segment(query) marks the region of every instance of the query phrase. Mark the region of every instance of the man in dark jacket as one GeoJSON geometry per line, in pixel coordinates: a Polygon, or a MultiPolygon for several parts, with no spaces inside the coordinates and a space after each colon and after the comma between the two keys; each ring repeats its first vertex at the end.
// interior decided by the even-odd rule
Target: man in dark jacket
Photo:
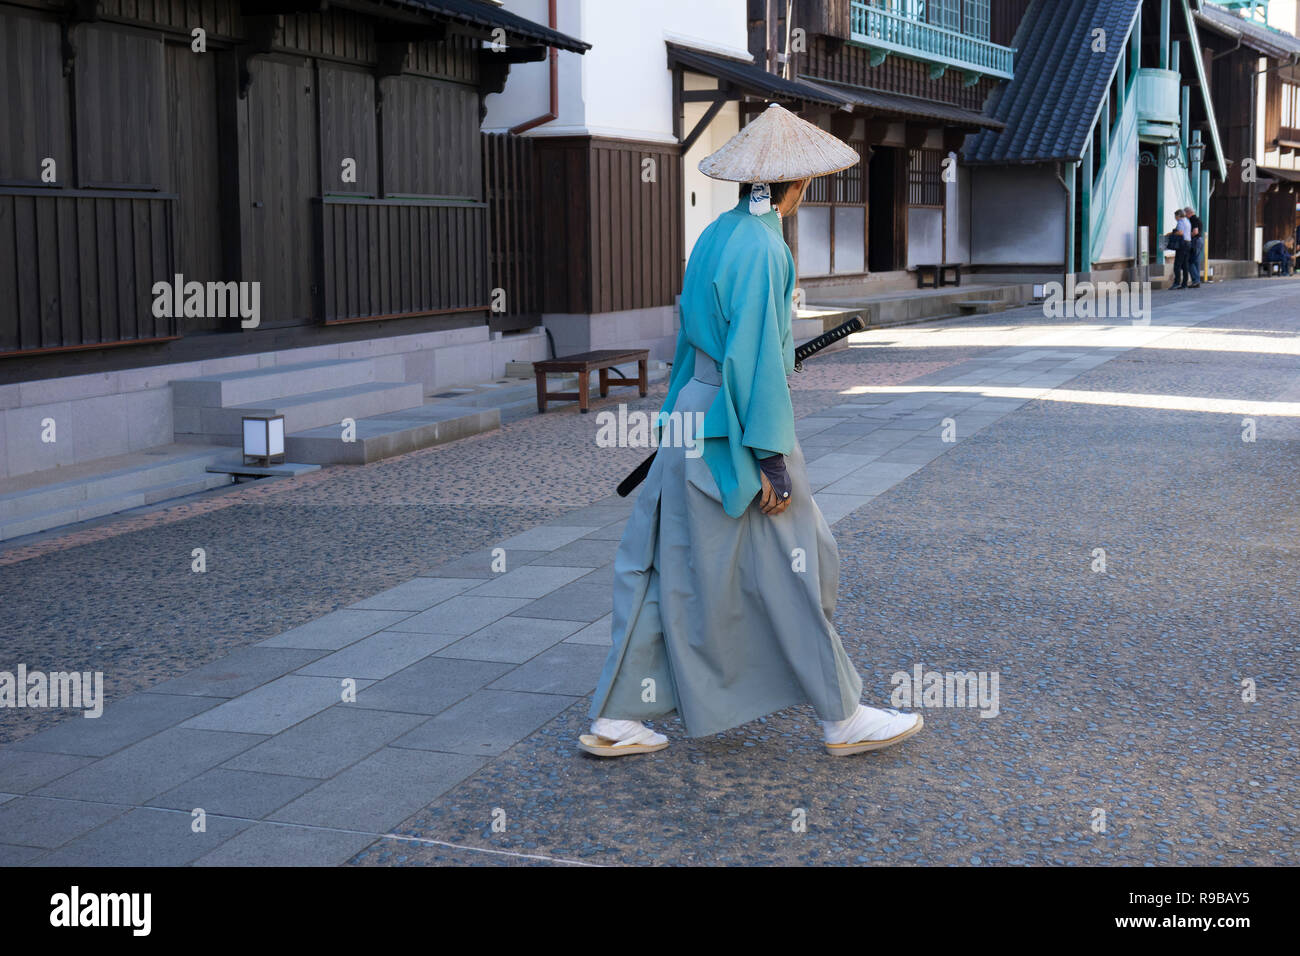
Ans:
{"type": "Polygon", "coordinates": [[[1175,253],[1173,274],[1174,280],[1169,289],[1182,289],[1188,286],[1188,258],[1190,247],[1190,226],[1182,209],[1175,210],[1176,222],[1174,229],[1168,234],[1167,239],[1166,249],[1172,249],[1175,253]]]}
{"type": "Polygon", "coordinates": [[[1191,206],[1184,208],[1185,216],[1190,228],[1191,235],[1188,256],[1188,267],[1191,287],[1196,288],[1201,284],[1202,270],[1202,259],[1204,247],[1204,236],[1202,222],[1191,206]]]}
{"type": "Polygon", "coordinates": [[[1283,241],[1279,240],[1272,240],[1264,246],[1264,259],[1265,263],[1275,262],[1279,264],[1280,274],[1287,276],[1291,275],[1291,255],[1283,241]]]}

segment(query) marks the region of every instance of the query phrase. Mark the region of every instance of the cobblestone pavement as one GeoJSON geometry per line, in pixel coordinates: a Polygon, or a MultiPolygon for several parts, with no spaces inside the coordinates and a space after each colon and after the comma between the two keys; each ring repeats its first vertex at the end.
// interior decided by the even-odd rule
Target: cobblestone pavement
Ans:
{"type": "MultiPolygon", "coordinates": [[[[274,490],[249,488],[166,512],[36,542],[0,572],[6,607],[6,656],[36,667],[105,669],[111,707],[97,722],[44,711],[0,711],[0,862],[67,863],[561,864],[572,863],[1297,863],[1297,521],[1294,511],[1300,438],[1300,319],[1290,283],[1259,281],[1157,296],[1152,327],[1081,325],[1032,310],[869,333],[794,379],[798,428],[819,502],[834,525],[842,560],[838,626],[865,679],[867,702],[886,705],[894,671],[986,672],[1000,679],[996,718],[969,707],[926,707],[926,732],[896,750],[836,761],[821,750],[811,710],[796,707],[713,738],[685,740],[675,720],[661,722],[674,745],[649,757],[602,762],[576,753],[591,688],[608,645],[609,565],[629,503],[606,495],[642,451],[593,447],[594,417],[564,412],[519,421],[496,433],[274,490]],[[189,572],[189,550],[211,541],[206,575],[189,572]],[[190,833],[192,808],[208,812],[207,833],[190,833]],[[492,548],[505,549],[507,573],[491,570],[492,548]],[[356,703],[339,702],[342,681],[357,689],[356,703]],[[1257,441],[1243,441],[1243,419],[1254,420],[1257,441]],[[1254,681],[1256,702],[1242,701],[1244,679],[1254,681]]],[[[635,407],[656,408],[662,388],[635,407]]]]}
{"type": "MultiPolygon", "coordinates": [[[[0,545],[0,669],[57,661],[46,670],[103,670],[107,700],[118,700],[398,584],[430,567],[610,494],[614,486],[645,455],[643,449],[596,448],[597,415],[580,415],[573,404],[503,426],[500,430],[360,467],[332,467],[297,478],[240,485],[147,513],[115,516],[89,526],[0,545]],[[207,572],[191,572],[194,548],[205,548],[207,572]]],[[[839,390],[864,379],[894,385],[973,355],[972,346],[935,347],[842,352],[795,378],[797,415],[836,403],[839,390]]],[[[55,710],[0,710],[0,744],[21,738],[67,718],[55,710]]],[[[667,388],[662,384],[627,408],[658,410],[667,388]]]]}

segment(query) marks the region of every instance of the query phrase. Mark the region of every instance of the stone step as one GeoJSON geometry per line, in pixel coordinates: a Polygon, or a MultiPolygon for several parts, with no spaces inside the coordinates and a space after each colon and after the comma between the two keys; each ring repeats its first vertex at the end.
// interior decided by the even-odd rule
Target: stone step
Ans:
{"type": "Polygon", "coordinates": [[[7,540],[158,503],[172,500],[231,484],[232,480],[229,475],[209,473],[202,469],[197,473],[141,486],[132,490],[92,498],[10,518],[0,522],[0,540],[7,540]]]}
{"type": "Polygon", "coordinates": [[[237,371],[172,381],[173,401],[177,407],[225,407],[262,403],[274,398],[379,381],[401,380],[405,375],[402,356],[380,356],[361,359],[326,360],[237,371]]]}
{"type": "Polygon", "coordinates": [[[961,302],[977,300],[1006,302],[1005,308],[1016,308],[1028,302],[1032,295],[1032,282],[998,285],[970,283],[961,287],[946,287],[939,290],[914,291],[906,293],[890,293],[858,301],[851,304],[838,302],[809,306],[809,310],[828,310],[841,309],[860,312],[868,328],[883,328],[910,324],[959,315],[961,302]]]}
{"type": "MultiPolygon", "coordinates": [[[[508,379],[505,384],[494,383],[490,386],[486,385],[445,390],[430,397],[437,403],[444,402],[458,406],[483,408],[492,407],[500,407],[531,397],[536,401],[536,387],[534,378],[526,379],[508,379]]],[[[576,374],[572,380],[576,389],[576,374]]]]}
{"type": "Polygon", "coordinates": [[[962,314],[987,314],[1004,311],[1013,304],[1004,300],[966,300],[955,303],[962,314]]]}
{"type": "Polygon", "coordinates": [[[286,438],[286,460],[319,464],[363,464],[500,428],[500,409],[434,403],[356,420],[355,441],[343,442],[341,426],[334,424],[289,434],[286,438]]]}
{"type": "MultiPolygon", "coordinates": [[[[286,435],[332,425],[340,435],[344,418],[359,420],[421,405],[423,401],[423,386],[419,383],[391,382],[371,382],[278,397],[265,401],[225,407],[203,407],[199,409],[198,434],[211,441],[226,441],[236,445],[242,442],[241,419],[247,416],[284,415],[286,435]]],[[[178,421],[177,432],[181,434],[181,425],[178,421]]]]}
{"type": "Polygon", "coordinates": [[[792,338],[797,345],[824,333],[825,329],[823,320],[819,318],[797,318],[792,320],[791,326],[792,338]]]}
{"type": "Polygon", "coordinates": [[[0,525],[6,525],[25,517],[51,512],[75,511],[97,500],[111,499],[187,477],[206,474],[206,466],[229,454],[229,448],[184,444],[173,444],[143,451],[25,475],[0,481],[0,525]]]}

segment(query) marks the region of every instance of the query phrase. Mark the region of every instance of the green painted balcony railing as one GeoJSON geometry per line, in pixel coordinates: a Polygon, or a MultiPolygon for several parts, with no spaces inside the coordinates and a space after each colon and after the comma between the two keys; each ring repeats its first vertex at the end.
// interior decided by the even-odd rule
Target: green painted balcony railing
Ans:
{"type": "Polygon", "coordinates": [[[974,73],[1009,79],[1013,77],[1014,49],[931,24],[900,12],[872,5],[864,0],[851,0],[851,42],[860,45],[974,73]]]}

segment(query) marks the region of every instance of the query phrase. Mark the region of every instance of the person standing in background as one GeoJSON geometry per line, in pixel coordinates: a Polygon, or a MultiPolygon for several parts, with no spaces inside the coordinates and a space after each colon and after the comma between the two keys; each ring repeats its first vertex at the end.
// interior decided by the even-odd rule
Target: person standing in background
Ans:
{"type": "Polygon", "coordinates": [[[1183,209],[1177,209],[1175,212],[1176,220],[1175,228],[1167,235],[1170,241],[1166,247],[1175,251],[1174,266],[1174,280],[1170,290],[1187,288],[1188,270],[1188,257],[1190,246],[1190,226],[1183,209]]]}
{"type": "Polygon", "coordinates": [[[1193,208],[1189,206],[1184,209],[1185,216],[1190,228],[1190,247],[1188,255],[1188,270],[1192,281],[1190,286],[1196,289],[1201,283],[1203,271],[1202,259],[1204,248],[1204,238],[1202,221],[1195,213],[1193,208]]]}

